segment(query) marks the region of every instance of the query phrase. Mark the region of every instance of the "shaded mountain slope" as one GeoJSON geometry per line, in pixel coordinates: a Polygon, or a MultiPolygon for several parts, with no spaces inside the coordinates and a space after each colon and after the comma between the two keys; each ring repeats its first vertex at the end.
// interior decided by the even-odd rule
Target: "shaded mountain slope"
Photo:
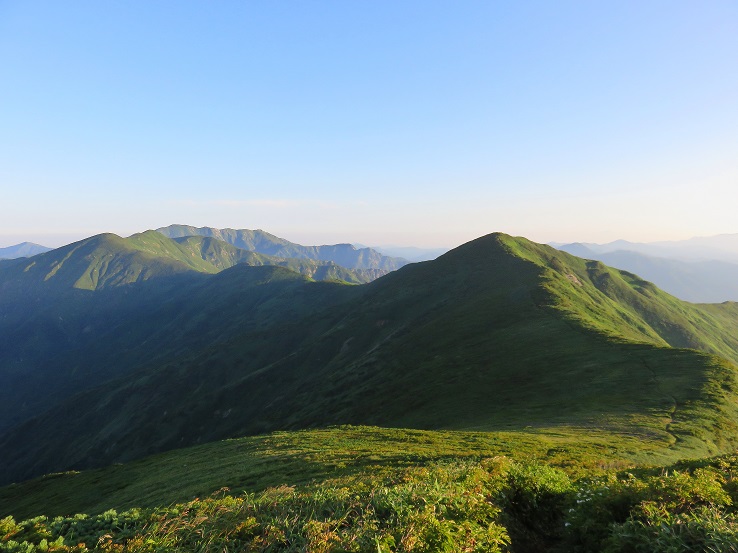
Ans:
{"type": "MultiPolygon", "coordinates": [[[[212,238],[194,237],[174,241],[152,230],[123,239],[113,234],[99,235],[29,259],[6,260],[0,263],[0,430],[15,424],[73,393],[130,371],[145,359],[158,359],[182,348],[177,330],[200,320],[198,313],[190,313],[185,320],[173,321],[181,315],[173,311],[167,316],[169,306],[193,305],[196,312],[219,303],[217,298],[203,298],[198,287],[211,275],[237,264],[282,266],[311,279],[361,283],[374,278],[361,271],[350,271],[331,262],[276,258],[240,249],[212,238]],[[157,342],[147,334],[157,329],[162,337],[157,342]]],[[[227,336],[237,328],[233,322],[211,325],[227,336]]],[[[214,295],[230,298],[234,292],[225,288],[214,295]]],[[[240,289],[238,283],[231,283],[235,291],[240,289]]],[[[198,341],[191,339],[189,349],[198,341]]]]}
{"type": "Polygon", "coordinates": [[[201,236],[212,237],[243,249],[282,258],[303,258],[321,261],[331,261],[345,268],[377,271],[382,274],[398,269],[408,263],[404,259],[385,256],[370,248],[357,248],[350,244],[342,244],[318,246],[303,246],[288,241],[261,230],[233,229],[217,229],[209,227],[203,227],[199,228],[185,225],[172,225],[156,230],[171,238],[177,238],[191,236],[201,236]]]}
{"type": "Polygon", "coordinates": [[[350,271],[331,262],[276,258],[243,250],[211,238],[196,237],[172,240],[154,231],[148,231],[124,239],[112,234],[103,234],[27,259],[6,260],[0,263],[0,346],[0,376],[22,360],[28,370],[34,369],[33,358],[48,357],[59,354],[52,348],[73,345],[80,335],[106,323],[110,326],[144,306],[176,296],[176,288],[199,282],[205,276],[239,264],[259,266],[271,265],[284,267],[315,280],[335,280],[351,283],[362,283],[374,277],[361,271],[350,271]],[[105,296],[90,293],[112,290],[119,287],[122,291],[105,296]],[[131,286],[147,283],[145,287],[131,286]]]}
{"type": "MultiPolygon", "coordinates": [[[[267,268],[235,267],[208,281],[208,294],[190,297],[174,321],[189,321],[193,340],[200,334],[223,337],[172,353],[168,361],[155,358],[124,379],[83,393],[0,436],[0,464],[7,468],[8,479],[18,480],[52,470],[103,465],[159,451],[232,436],[343,423],[435,429],[598,428],[635,436],[693,456],[732,448],[738,436],[736,368],[735,305],[701,307],[683,303],[635,276],[521,239],[495,234],[470,242],[433,261],[407,266],[360,288],[309,282],[284,269],[271,268],[264,285],[283,279],[291,284],[283,294],[263,293],[259,309],[207,310],[206,302],[232,287],[233,281],[267,268]],[[242,310],[242,319],[229,319],[242,310]]],[[[236,292],[221,305],[238,304],[236,292]]],[[[148,346],[141,352],[126,354],[145,358],[148,346]]],[[[170,330],[162,328],[162,344],[170,330]]]]}
{"type": "Polygon", "coordinates": [[[354,287],[316,283],[288,269],[271,266],[250,267],[240,264],[215,275],[189,273],[140,283],[127,287],[105,289],[94,292],[74,290],[39,308],[27,319],[9,314],[2,316],[0,339],[0,417],[5,428],[80,391],[114,378],[123,376],[140,367],[160,363],[215,345],[256,325],[267,328],[270,321],[304,317],[309,311],[341,301],[354,287]],[[304,305],[304,294],[295,290],[306,286],[314,293],[314,304],[304,305]]]}

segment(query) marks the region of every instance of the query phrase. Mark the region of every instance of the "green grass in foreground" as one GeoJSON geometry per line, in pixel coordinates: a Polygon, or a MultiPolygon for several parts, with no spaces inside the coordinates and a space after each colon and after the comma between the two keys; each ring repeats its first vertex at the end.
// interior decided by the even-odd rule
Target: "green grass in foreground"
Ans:
{"type": "Polygon", "coordinates": [[[204,497],[223,487],[228,487],[233,493],[261,491],[269,487],[284,485],[312,485],[330,478],[349,481],[365,474],[388,474],[407,468],[447,459],[476,459],[504,455],[517,460],[538,461],[561,468],[573,476],[592,473],[608,468],[671,462],[679,457],[667,441],[652,440],[593,429],[556,428],[511,432],[480,432],[430,431],[345,426],[318,430],[287,432],[222,441],[168,452],[126,464],[94,470],[54,474],[0,489],[0,516],[12,515],[19,518],[41,515],[68,515],[81,512],[95,514],[111,509],[147,508],[204,497]]]}
{"type": "Polygon", "coordinates": [[[367,469],[351,476],[336,477],[306,486],[281,485],[256,493],[237,493],[224,489],[208,497],[152,509],[110,510],[96,516],[38,517],[18,522],[13,516],[0,519],[0,553],[49,551],[162,552],[169,551],[208,552],[232,551],[337,552],[459,552],[582,552],[734,552],[738,543],[738,517],[734,506],[738,498],[738,456],[733,455],[658,468],[623,471],[606,470],[590,476],[575,478],[559,469],[538,462],[516,461],[502,455],[480,460],[449,459],[382,472],[367,469]]]}

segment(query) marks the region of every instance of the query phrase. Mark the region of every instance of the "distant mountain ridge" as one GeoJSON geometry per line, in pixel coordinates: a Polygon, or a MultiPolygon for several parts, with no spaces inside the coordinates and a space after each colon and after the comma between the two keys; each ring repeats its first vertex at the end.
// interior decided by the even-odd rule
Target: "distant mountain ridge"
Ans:
{"type": "Polygon", "coordinates": [[[618,240],[604,244],[590,243],[579,243],[559,244],[555,246],[560,249],[565,247],[582,246],[597,254],[610,253],[616,251],[631,251],[646,255],[684,261],[710,261],[714,260],[733,263],[738,263],[738,234],[723,234],[707,237],[696,237],[684,240],[666,241],[660,241],[647,243],[618,240]]]}
{"type": "Polygon", "coordinates": [[[213,274],[238,264],[283,266],[317,280],[339,280],[355,284],[367,282],[377,277],[376,271],[351,271],[332,262],[307,259],[284,259],[240,249],[218,239],[199,236],[171,239],[156,231],[146,231],[126,238],[109,233],[97,235],[25,260],[20,259],[0,265],[0,290],[20,292],[38,288],[62,290],[95,290],[123,285],[190,272],[213,274]]]}
{"type": "Polygon", "coordinates": [[[196,227],[176,224],[157,229],[157,231],[171,238],[178,238],[190,236],[206,236],[221,240],[239,248],[281,258],[303,258],[324,261],[331,261],[346,268],[379,271],[385,274],[409,263],[404,259],[385,256],[370,248],[362,248],[358,249],[351,244],[342,244],[315,246],[302,246],[278,237],[262,230],[234,229],[220,229],[209,227],[196,227]]]}
{"type": "Polygon", "coordinates": [[[726,301],[738,301],[738,264],[719,260],[697,261],[684,261],[647,255],[634,251],[620,250],[598,253],[581,244],[562,245],[561,250],[586,259],[595,259],[610,266],[635,273],[656,284],[665,291],[683,300],[698,303],[718,303],[726,301]]]}
{"type": "Polygon", "coordinates": [[[35,255],[49,251],[52,249],[44,246],[29,242],[25,242],[12,246],[0,248],[0,259],[13,259],[25,257],[31,257],[35,255]]]}
{"type": "Polygon", "coordinates": [[[620,240],[604,244],[581,243],[557,244],[557,248],[582,258],[599,260],[611,266],[635,273],[656,284],[664,290],[686,301],[705,303],[714,303],[726,301],[738,301],[738,234],[728,234],[711,237],[703,237],[680,241],[645,243],[636,243],[620,240]]]}

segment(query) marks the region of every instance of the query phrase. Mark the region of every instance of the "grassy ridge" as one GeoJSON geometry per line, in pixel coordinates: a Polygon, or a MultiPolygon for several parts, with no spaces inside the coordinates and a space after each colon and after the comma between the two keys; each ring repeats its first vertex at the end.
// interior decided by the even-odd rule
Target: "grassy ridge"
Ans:
{"type": "Polygon", "coordinates": [[[257,491],[284,484],[305,485],[334,478],[348,481],[368,471],[374,474],[382,474],[446,459],[476,459],[504,455],[520,460],[539,460],[560,467],[575,476],[615,466],[630,466],[639,461],[675,460],[674,454],[665,450],[666,444],[602,431],[581,431],[561,429],[544,432],[534,430],[490,433],[483,432],[431,431],[344,426],[325,429],[278,433],[222,441],[172,451],[129,463],[89,471],[58,473],[0,489],[0,517],[10,514],[23,518],[43,514],[55,516],[83,512],[93,514],[113,508],[118,510],[136,507],[151,507],[206,496],[225,486],[234,492],[257,491]]]}
{"type": "Polygon", "coordinates": [[[111,386],[88,391],[0,438],[0,458],[14,479],[62,469],[99,466],[164,450],[226,438],[279,430],[347,424],[434,429],[517,431],[533,428],[590,431],[599,429],[652,442],[683,456],[697,457],[729,450],[738,441],[736,373],[728,324],[736,310],[731,305],[706,308],[685,304],[630,275],[524,240],[496,234],[473,241],[433,261],[407,266],[364,287],[306,285],[294,272],[272,269],[262,283],[254,267],[226,271],[210,280],[200,292],[188,294],[188,302],[170,304],[161,318],[176,321],[179,348],[167,359],[157,357],[171,335],[171,325],[141,337],[134,328],[126,358],[151,356],[151,363],[111,386]],[[256,303],[240,303],[238,282],[248,282],[256,303]]]}
{"type": "Polygon", "coordinates": [[[738,362],[738,338],[733,331],[738,311],[738,303],[732,302],[716,305],[698,305],[679,300],[633,274],[608,267],[599,262],[584,260],[552,248],[521,239],[501,236],[501,244],[506,250],[542,269],[540,273],[542,293],[540,301],[564,314],[572,322],[616,339],[625,339],[675,347],[695,349],[719,355],[733,362],[738,362]]]}

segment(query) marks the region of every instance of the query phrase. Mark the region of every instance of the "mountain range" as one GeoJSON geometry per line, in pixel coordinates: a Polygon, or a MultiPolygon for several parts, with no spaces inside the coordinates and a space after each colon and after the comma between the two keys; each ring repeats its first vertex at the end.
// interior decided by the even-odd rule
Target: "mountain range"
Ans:
{"type": "Polygon", "coordinates": [[[707,237],[694,237],[686,240],[660,241],[647,243],[618,240],[604,244],[588,243],[581,243],[581,245],[599,254],[617,251],[631,251],[647,255],[684,261],[709,261],[713,260],[729,262],[738,262],[738,234],[723,234],[707,237]]]}
{"type": "MultiPolygon", "coordinates": [[[[107,359],[116,346],[137,352],[135,340],[141,339],[140,328],[150,328],[153,308],[176,303],[186,304],[187,294],[195,294],[193,288],[203,285],[207,276],[238,265],[280,267],[309,280],[336,281],[353,284],[365,283],[387,272],[386,266],[403,263],[368,250],[357,254],[354,261],[366,268],[348,269],[335,263],[307,258],[280,258],[238,248],[215,238],[196,235],[171,239],[158,232],[148,231],[125,238],[110,234],[98,235],[33,257],[0,261],[0,430],[11,425],[58,397],[76,391],[83,381],[87,385],[103,382],[129,366],[117,358],[107,359]],[[137,328],[127,330],[128,339],[117,330],[133,316],[137,317],[137,328]],[[100,350],[99,358],[90,353],[100,350]]],[[[171,337],[161,333],[160,351],[169,351],[178,343],[175,331],[171,337]]],[[[173,323],[167,319],[161,325],[173,323]]]]}
{"type": "Polygon", "coordinates": [[[608,265],[635,273],[656,284],[667,292],[687,301],[709,303],[738,300],[738,235],[728,234],[680,241],[645,243],[636,243],[620,240],[606,244],[576,243],[555,245],[560,249],[580,257],[602,261],[608,265]]]}
{"type": "MultiPolygon", "coordinates": [[[[738,300],[738,235],[726,234],[709,237],[698,237],[687,240],[641,243],[619,240],[604,244],[587,243],[551,244],[553,246],[583,258],[599,260],[611,266],[635,273],[653,282],[666,291],[686,301],[708,303],[738,300]]],[[[178,239],[195,236],[210,237],[245,250],[283,258],[313,259],[319,261],[331,261],[346,268],[365,272],[355,276],[361,283],[376,278],[407,263],[434,259],[449,250],[442,249],[389,246],[371,248],[361,245],[340,244],[329,246],[302,246],[260,230],[241,230],[181,225],[171,225],[157,230],[164,235],[178,239]]],[[[33,256],[51,249],[26,242],[6,248],[0,248],[0,260],[33,256]]],[[[325,277],[313,269],[316,278],[342,278],[347,275],[334,275],[330,269],[325,277]]],[[[311,269],[303,270],[308,275],[311,269]]]]}
{"type": "MultiPolygon", "coordinates": [[[[363,424],[409,428],[501,431],[579,429],[631,436],[690,457],[718,453],[738,445],[738,340],[733,331],[738,320],[738,304],[694,305],[678,300],[637,276],[536,243],[497,233],[467,243],[431,261],[406,265],[364,285],[351,285],[346,277],[317,283],[297,258],[286,264],[236,263],[244,253],[214,236],[166,238],[161,232],[148,232],[125,239],[104,234],[22,262],[1,265],[0,460],[4,482],[19,481],[49,472],[103,466],[167,450],[231,437],[338,424],[363,424]]],[[[269,238],[256,230],[220,233],[236,245],[255,245],[269,238]]],[[[364,265],[371,252],[338,247],[364,265]]],[[[318,246],[303,255],[324,255],[318,246]]]]}
{"type": "Polygon", "coordinates": [[[370,270],[379,271],[383,274],[399,268],[408,262],[404,259],[388,257],[370,248],[357,248],[350,243],[319,246],[303,246],[275,236],[262,230],[250,230],[218,229],[210,227],[195,227],[184,225],[171,225],[156,230],[170,238],[177,238],[191,236],[201,236],[214,238],[239,248],[281,258],[293,258],[329,261],[350,269],[370,270]]]}
{"type": "Polygon", "coordinates": [[[338,265],[333,261],[274,257],[235,247],[217,239],[198,236],[188,236],[170,239],[155,231],[148,231],[123,239],[113,234],[101,234],[28,259],[18,259],[0,266],[3,271],[3,283],[5,287],[70,289],[93,290],[119,286],[187,272],[215,273],[240,263],[252,265],[281,265],[318,280],[337,279],[352,283],[368,282],[383,270],[373,267],[353,271],[338,265]]]}
{"type": "Polygon", "coordinates": [[[24,242],[13,246],[0,248],[0,259],[14,259],[24,257],[29,257],[52,250],[50,248],[29,242],[24,242]]]}

